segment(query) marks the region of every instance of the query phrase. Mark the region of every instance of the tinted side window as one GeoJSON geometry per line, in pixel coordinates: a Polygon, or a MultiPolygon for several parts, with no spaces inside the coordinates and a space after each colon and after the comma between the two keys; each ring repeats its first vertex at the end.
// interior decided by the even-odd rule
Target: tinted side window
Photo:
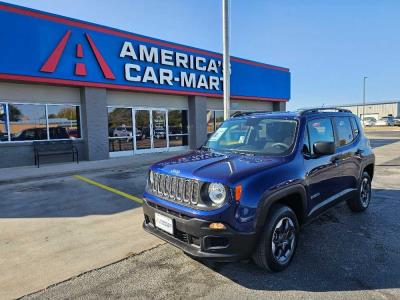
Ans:
{"type": "Polygon", "coordinates": [[[356,119],[353,117],[350,118],[351,122],[353,131],[354,140],[359,134],[359,130],[356,119]]]}
{"type": "Polygon", "coordinates": [[[347,117],[336,117],[335,119],[335,123],[337,131],[338,139],[337,145],[338,147],[346,145],[352,142],[353,140],[353,135],[352,128],[350,123],[350,119],[347,117]]]}
{"type": "Polygon", "coordinates": [[[321,119],[317,119],[308,121],[309,140],[311,147],[310,146],[311,154],[313,154],[314,153],[312,145],[317,142],[334,142],[334,137],[332,125],[331,120],[328,118],[325,118],[321,119]]]}

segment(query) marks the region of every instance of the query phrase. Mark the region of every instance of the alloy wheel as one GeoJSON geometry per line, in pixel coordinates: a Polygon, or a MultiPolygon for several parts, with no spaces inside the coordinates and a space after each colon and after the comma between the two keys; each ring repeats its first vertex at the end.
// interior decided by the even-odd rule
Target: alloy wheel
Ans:
{"type": "Polygon", "coordinates": [[[296,235],[296,229],[293,222],[291,218],[287,217],[283,217],[275,226],[274,231],[272,237],[272,241],[271,245],[272,249],[272,253],[275,259],[279,264],[283,264],[287,263],[290,259],[294,252],[295,243],[296,235]]]}
{"type": "Polygon", "coordinates": [[[363,207],[367,207],[369,204],[371,192],[371,187],[368,178],[363,178],[361,185],[360,192],[360,197],[361,203],[363,207]]]}

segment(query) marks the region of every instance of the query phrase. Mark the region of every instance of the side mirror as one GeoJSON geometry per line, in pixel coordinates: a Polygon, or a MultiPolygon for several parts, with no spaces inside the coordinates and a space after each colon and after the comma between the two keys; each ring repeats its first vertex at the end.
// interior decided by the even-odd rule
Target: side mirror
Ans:
{"type": "Polygon", "coordinates": [[[330,155],[334,154],[336,150],[336,147],[334,142],[317,142],[313,144],[313,151],[317,156],[330,155]]]}

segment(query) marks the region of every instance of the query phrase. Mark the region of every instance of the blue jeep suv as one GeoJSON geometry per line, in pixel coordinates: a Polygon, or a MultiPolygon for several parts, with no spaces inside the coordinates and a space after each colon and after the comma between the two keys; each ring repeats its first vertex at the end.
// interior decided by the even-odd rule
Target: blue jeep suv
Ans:
{"type": "Polygon", "coordinates": [[[150,167],[146,191],[144,195],[144,229],[181,249],[192,257],[225,261],[240,260],[251,256],[257,265],[270,271],[280,271],[287,267],[293,257],[299,239],[299,227],[337,203],[345,200],[351,210],[357,212],[364,211],[369,205],[371,197],[371,181],[373,177],[375,157],[358,118],[349,111],[338,108],[322,109],[318,108],[294,112],[258,112],[237,114],[223,123],[200,149],[156,163],[150,167]]]}

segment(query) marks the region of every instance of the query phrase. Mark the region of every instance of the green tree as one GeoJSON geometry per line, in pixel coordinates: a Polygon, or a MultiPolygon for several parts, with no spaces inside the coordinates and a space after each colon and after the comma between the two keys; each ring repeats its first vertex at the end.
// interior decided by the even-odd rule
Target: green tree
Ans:
{"type": "Polygon", "coordinates": [[[22,114],[20,110],[16,107],[13,105],[9,105],[8,110],[9,108],[9,118],[10,122],[17,122],[21,120],[22,114]]]}

